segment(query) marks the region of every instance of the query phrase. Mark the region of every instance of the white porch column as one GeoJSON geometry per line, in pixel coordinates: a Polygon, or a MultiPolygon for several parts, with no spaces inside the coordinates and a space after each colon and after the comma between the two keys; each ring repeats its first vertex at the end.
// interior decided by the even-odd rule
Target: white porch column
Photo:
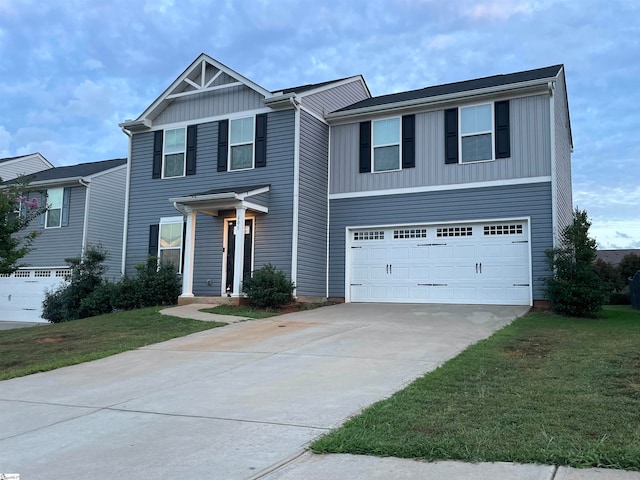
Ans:
{"type": "Polygon", "coordinates": [[[196,211],[188,211],[186,218],[186,231],[184,241],[184,261],[182,274],[183,280],[181,297],[193,297],[193,277],[194,255],[196,220],[196,211]]]}
{"type": "Polygon", "coordinates": [[[245,233],[245,223],[246,207],[236,207],[235,247],[234,261],[233,296],[240,296],[243,277],[244,257],[245,233]]]}

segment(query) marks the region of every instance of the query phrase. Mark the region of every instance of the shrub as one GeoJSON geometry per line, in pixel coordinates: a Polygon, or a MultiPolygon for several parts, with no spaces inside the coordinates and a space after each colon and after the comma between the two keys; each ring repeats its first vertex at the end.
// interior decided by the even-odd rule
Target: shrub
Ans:
{"type": "Polygon", "coordinates": [[[119,285],[105,280],[101,283],[86,297],[81,300],[78,309],[78,318],[83,318],[100,315],[113,312],[114,308],[114,304],[119,290],[119,285]]]}
{"type": "Polygon", "coordinates": [[[252,277],[245,278],[243,289],[252,305],[263,308],[273,308],[288,304],[292,301],[293,297],[294,284],[286,278],[285,274],[270,264],[266,264],[260,269],[254,272],[252,277]]]}
{"type": "Polygon", "coordinates": [[[85,299],[102,283],[102,276],[106,271],[105,261],[108,257],[108,253],[99,246],[89,246],[81,256],[64,259],[71,268],[71,274],[66,283],[52,292],[46,292],[43,304],[43,317],[53,323],[57,323],[80,318],[80,303],[85,299]]]}
{"type": "Polygon", "coordinates": [[[174,305],[181,292],[181,283],[173,264],[164,263],[157,267],[156,258],[151,256],[146,264],[136,265],[137,277],[125,277],[119,282],[114,304],[114,308],[126,310],[159,305],[174,305]]]}
{"type": "Polygon", "coordinates": [[[596,254],[596,241],[588,236],[588,231],[591,224],[588,219],[586,211],[581,211],[576,208],[573,215],[573,221],[561,233],[560,248],[549,249],[546,253],[553,275],[546,280],[546,293],[552,308],[559,313],[570,316],[585,317],[592,317],[599,311],[606,302],[611,289],[610,285],[602,280],[594,268],[594,261],[596,254]]]}

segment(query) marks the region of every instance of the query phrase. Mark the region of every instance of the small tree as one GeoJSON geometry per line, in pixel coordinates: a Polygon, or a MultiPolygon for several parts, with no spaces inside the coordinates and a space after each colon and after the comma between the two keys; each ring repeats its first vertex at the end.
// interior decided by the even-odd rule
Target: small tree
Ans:
{"type": "Polygon", "coordinates": [[[562,314],[580,317],[592,317],[599,311],[606,302],[608,297],[608,285],[598,275],[594,267],[594,260],[596,256],[596,241],[589,237],[588,231],[591,225],[586,212],[576,208],[573,214],[573,222],[561,231],[560,247],[547,250],[546,254],[553,274],[550,278],[546,279],[546,293],[552,308],[562,314]]]}
{"type": "Polygon", "coordinates": [[[252,305],[264,308],[273,308],[288,304],[293,300],[292,294],[295,287],[293,283],[287,279],[284,273],[270,264],[266,264],[260,269],[254,272],[253,276],[245,279],[243,283],[243,289],[252,305]]]}
{"type": "Polygon", "coordinates": [[[57,323],[81,318],[81,303],[90,296],[102,282],[102,275],[106,272],[107,268],[104,264],[108,257],[107,252],[100,246],[89,246],[81,256],[64,259],[71,268],[71,274],[66,283],[52,292],[46,292],[43,307],[42,317],[53,323],[57,323]]]}
{"type": "Polygon", "coordinates": [[[28,191],[28,181],[23,177],[19,177],[16,181],[0,189],[0,274],[10,274],[16,271],[22,265],[18,263],[31,249],[32,243],[40,232],[34,231],[20,235],[29,225],[33,220],[46,211],[46,205],[40,205],[37,198],[29,199],[24,193],[28,191]]]}

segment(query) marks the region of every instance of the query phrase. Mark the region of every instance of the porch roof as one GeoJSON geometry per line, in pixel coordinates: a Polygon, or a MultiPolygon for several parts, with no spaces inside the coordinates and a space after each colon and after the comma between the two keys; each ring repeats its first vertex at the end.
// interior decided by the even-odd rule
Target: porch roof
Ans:
{"type": "Polygon", "coordinates": [[[233,210],[237,208],[243,208],[262,213],[268,213],[268,195],[261,194],[268,194],[271,185],[267,184],[265,185],[244,186],[215,189],[180,197],[175,197],[169,199],[177,210],[183,213],[196,212],[217,216],[219,211],[224,210],[233,210]]]}

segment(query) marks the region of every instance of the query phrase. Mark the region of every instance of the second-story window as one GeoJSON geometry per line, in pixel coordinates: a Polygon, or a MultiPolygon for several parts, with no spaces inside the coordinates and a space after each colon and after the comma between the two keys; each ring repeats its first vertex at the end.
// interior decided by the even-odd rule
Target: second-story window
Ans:
{"type": "Polygon", "coordinates": [[[62,218],[63,198],[64,192],[64,188],[52,188],[47,190],[47,201],[48,209],[46,213],[45,226],[47,228],[56,228],[61,226],[62,218]]]}
{"type": "Polygon", "coordinates": [[[460,108],[460,143],[461,159],[462,163],[491,160],[494,158],[493,151],[493,104],[484,104],[460,108]]]}
{"type": "Polygon", "coordinates": [[[234,170],[249,169],[253,168],[254,156],[254,117],[246,117],[248,118],[234,119],[230,121],[230,126],[229,147],[230,151],[229,158],[229,170],[234,170]]]}
{"type": "Polygon", "coordinates": [[[387,119],[372,121],[372,128],[373,162],[372,167],[373,172],[396,170],[400,169],[400,142],[401,130],[400,117],[387,119]]]}
{"type": "Polygon", "coordinates": [[[185,176],[185,163],[186,141],[186,128],[177,128],[179,129],[165,130],[164,135],[164,139],[163,178],[177,177],[185,176]]]}

